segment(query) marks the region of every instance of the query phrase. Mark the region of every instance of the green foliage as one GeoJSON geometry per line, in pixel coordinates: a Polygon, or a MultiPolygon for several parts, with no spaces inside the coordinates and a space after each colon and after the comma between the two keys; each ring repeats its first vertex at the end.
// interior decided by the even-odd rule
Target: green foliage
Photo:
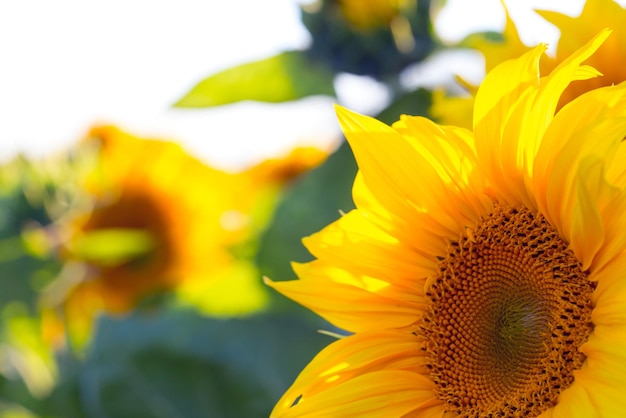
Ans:
{"type": "Polygon", "coordinates": [[[0,373],[0,417],[10,417],[12,413],[16,417],[28,417],[27,408],[34,412],[38,411],[40,407],[38,401],[33,398],[23,380],[19,379],[14,376],[10,377],[0,373]]]}
{"type": "Polygon", "coordinates": [[[352,185],[357,168],[351,151],[347,143],[343,143],[336,152],[331,155],[324,164],[309,173],[287,192],[275,212],[274,219],[271,225],[262,236],[260,248],[257,254],[257,262],[261,271],[274,280],[291,280],[296,278],[290,266],[290,261],[306,261],[312,258],[301,242],[302,238],[313,233],[340,217],[340,211],[346,212],[355,207],[351,197],[352,185]]]}
{"type": "Polygon", "coordinates": [[[367,29],[357,28],[346,20],[337,1],[324,0],[315,3],[321,7],[314,7],[309,12],[310,7],[303,6],[302,21],[312,35],[312,44],[305,52],[313,61],[322,63],[336,73],[347,73],[370,76],[385,82],[397,79],[399,73],[410,65],[423,61],[435,47],[435,41],[432,35],[430,12],[430,0],[415,1],[415,7],[409,7],[403,11],[400,18],[405,23],[407,31],[403,39],[399,39],[390,26],[377,26],[367,29]]]}
{"type": "Polygon", "coordinates": [[[272,57],[258,61],[248,63],[222,71],[205,79],[198,84],[174,105],[178,107],[186,107],[197,108],[223,105],[245,100],[251,100],[275,103],[294,100],[313,95],[335,95],[333,84],[333,74],[325,68],[310,62],[301,51],[287,51],[272,57]]]}
{"type": "Polygon", "coordinates": [[[28,247],[22,238],[22,229],[29,223],[38,223],[47,224],[49,220],[43,208],[40,200],[28,197],[18,183],[7,180],[4,172],[0,172],[0,182],[4,183],[0,199],[0,286],[3,290],[0,294],[0,309],[10,303],[17,301],[23,302],[34,311],[37,298],[36,289],[51,281],[60,269],[60,265],[54,260],[36,257],[29,253],[28,247]]]}
{"type": "Polygon", "coordinates": [[[119,228],[109,228],[90,232],[79,237],[74,244],[72,248],[73,253],[82,259],[94,262],[98,265],[117,265],[129,261],[146,254],[154,248],[155,244],[153,237],[144,230],[140,230],[119,228]]]}
{"type": "Polygon", "coordinates": [[[98,332],[85,358],[58,389],[50,398],[49,404],[55,406],[55,416],[70,418],[88,417],[199,418],[208,416],[230,418],[268,416],[272,407],[307,362],[324,346],[333,340],[316,332],[314,328],[294,318],[285,316],[259,316],[245,320],[210,320],[191,311],[170,311],[152,315],[135,315],[125,319],[100,318],[98,332]],[[78,400],[80,412],[75,408],[78,400]]]}
{"type": "Polygon", "coordinates": [[[468,48],[473,49],[475,45],[480,44],[504,44],[505,40],[503,33],[492,31],[485,31],[483,32],[479,32],[473,33],[464,38],[459,44],[460,47],[464,47],[468,48]]]}
{"type": "Polygon", "coordinates": [[[423,116],[428,117],[428,112],[431,105],[431,92],[424,89],[417,89],[417,90],[403,94],[397,98],[386,108],[377,115],[376,118],[388,124],[392,124],[399,119],[401,115],[423,116]]]}

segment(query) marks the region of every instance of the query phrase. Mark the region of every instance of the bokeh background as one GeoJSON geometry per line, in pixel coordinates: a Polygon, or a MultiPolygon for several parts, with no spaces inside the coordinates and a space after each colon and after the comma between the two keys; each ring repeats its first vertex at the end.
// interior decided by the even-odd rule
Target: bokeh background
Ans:
{"type": "MultiPolygon", "coordinates": [[[[505,11],[499,0],[463,1],[408,0],[230,1],[55,1],[0,2],[0,418],[44,417],[267,417],[276,401],[314,354],[343,332],[267,288],[262,279],[295,280],[291,263],[312,258],[300,241],[353,208],[350,190],[357,167],[334,119],[333,102],[393,123],[403,113],[439,118],[434,102],[438,96],[463,97],[485,76],[485,59],[476,45],[505,45],[505,11]]],[[[578,15],[584,2],[510,1],[505,3],[525,45],[557,41],[560,31],[534,13],[535,7],[578,15]]]]}

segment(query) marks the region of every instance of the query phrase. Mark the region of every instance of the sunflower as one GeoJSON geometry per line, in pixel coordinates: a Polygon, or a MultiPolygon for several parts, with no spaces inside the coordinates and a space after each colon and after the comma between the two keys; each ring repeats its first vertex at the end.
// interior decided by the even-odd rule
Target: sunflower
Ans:
{"type": "Polygon", "coordinates": [[[92,129],[81,149],[97,146],[98,164],[85,181],[84,190],[92,203],[84,209],[72,212],[61,222],[65,243],[63,257],[67,267],[63,279],[58,281],[44,297],[44,305],[58,307],[44,311],[48,341],[63,336],[66,324],[74,338],[81,342],[88,336],[94,316],[100,312],[118,315],[127,313],[152,297],[177,291],[184,301],[192,303],[207,313],[225,316],[248,314],[262,309],[267,300],[267,295],[250,260],[235,253],[235,247],[245,245],[263,226],[268,218],[280,188],[289,180],[321,162],[327,154],[321,150],[305,148],[294,150],[290,155],[263,163],[242,172],[232,173],[210,167],[188,154],[178,145],[169,141],[138,138],[113,126],[103,126],[92,129]]]}
{"type": "Polygon", "coordinates": [[[346,20],[355,27],[362,30],[371,30],[380,27],[389,26],[394,19],[401,15],[402,10],[410,10],[415,7],[415,0],[410,0],[337,0],[341,11],[346,20]]]}
{"type": "MultiPolygon", "coordinates": [[[[600,87],[618,84],[626,79],[626,66],[615,64],[626,62],[626,10],[613,0],[587,0],[580,15],[573,17],[549,10],[536,10],[538,14],[558,28],[561,34],[556,46],[556,57],[546,57],[541,63],[542,72],[549,73],[574,52],[582,44],[588,41],[603,28],[609,27],[615,32],[586,63],[597,69],[604,76],[583,80],[578,80],[571,83],[562,95],[557,109],[587,91],[600,87]]],[[[530,48],[521,41],[518,30],[505,7],[506,23],[501,39],[494,41],[480,35],[471,35],[462,42],[462,46],[478,50],[485,57],[485,67],[488,72],[503,61],[519,56],[530,48]]],[[[473,100],[473,93],[476,89],[467,85],[471,97],[447,97],[441,90],[434,95],[430,114],[444,124],[459,124],[470,129],[473,100]]]]}
{"type": "Polygon", "coordinates": [[[609,35],[605,30],[561,63],[549,76],[539,76],[539,61],[546,48],[541,44],[515,60],[505,62],[489,73],[477,92],[473,130],[438,125],[425,118],[405,116],[391,126],[338,107],[338,117],[360,167],[352,192],[357,208],[303,242],[317,259],[306,264],[293,264],[300,280],[282,282],[266,281],[271,287],[309,308],[350,334],[332,343],[314,358],[275,406],[271,417],[595,417],[617,417],[626,409],[626,310],[626,234],[626,170],[623,163],[626,152],[626,84],[592,90],[555,112],[560,96],[570,82],[599,75],[594,69],[583,64],[609,35]]]}
{"type": "Polygon", "coordinates": [[[309,146],[307,147],[298,147],[293,149],[284,156],[266,159],[244,171],[240,176],[247,179],[257,187],[261,185],[275,185],[281,187],[296,178],[301,174],[317,166],[327,158],[328,152],[319,148],[309,146]]]}
{"type": "MultiPolygon", "coordinates": [[[[180,281],[207,277],[230,260],[223,245],[231,238],[219,220],[222,213],[237,207],[236,196],[224,191],[236,185],[233,176],[225,172],[211,168],[185,153],[180,146],[172,142],[140,139],[111,126],[94,128],[89,134],[90,140],[100,142],[100,164],[87,186],[94,199],[94,208],[74,219],[71,249],[94,243],[89,238],[107,231],[143,232],[149,241],[146,250],[120,260],[93,258],[87,260],[95,269],[97,277],[89,281],[89,286],[95,287],[105,310],[115,313],[125,312],[136,306],[141,299],[151,293],[174,288],[180,281]]],[[[79,247],[79,257],[86,255],[79,247]]]]}

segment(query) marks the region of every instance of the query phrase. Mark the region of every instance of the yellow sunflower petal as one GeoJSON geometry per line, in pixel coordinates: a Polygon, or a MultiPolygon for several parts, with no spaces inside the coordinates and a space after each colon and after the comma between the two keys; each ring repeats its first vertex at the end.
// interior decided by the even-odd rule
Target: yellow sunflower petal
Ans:
{"type": "MultiPolygon", "coordinates": [[[[428,200],[432,201],[438,193],[434,190],[444,189],[441,179],[428,163],[409,142],[402,138],[396,130],[374,119],[350,111],[336,105],[339,120],[347,139],[351,146],[365,182],[379,200],[383,204],[400,219],[408,220],[416,210],[427,211],[428,200]],[[421,178],[416,178],[414,173],[419,170],[422,174],[421,178]],[[435,192],[434,197],[430,192],[435,192]]],[[[444,213],[432,215],[436,223],[440,235],[456,235],[453,220],[444,213]]]]}
{"type": "Polygon", "coordinates": [[[547,10],[537,10],[538,14],[557,27],[561,33],[557,45],[555,58],[542,62],[542,68],[551,69],[558,63],[562,61],[595,35],[602,29],[607,27],[613,29],[614,33],[598,50],[595,54],[588,59],[587,63],[601,72],[604,76],[582,82],[572,83],[564,92],[560,100],[559,108],[584,93],[593,89],[620,83],[626,79],[626,71],[623,65],[614,65],[615,62],[623,62],[626,58],[624,43],[626,36],[626,10],[616,2],[612,0],[586,0],[580,16],[573,17],[547,10]]]}
{"type": "Polygon", "coordinates": [[[545,48],[540,46],[515,61],[506,62],[487,77],[477,96],[474,140],[469,132],[437,126],[420,118],[404,117],[391,127],[338,108],[338,115],[361,168],[353,189],[356,211],[306,242],[318,260],[295,267],[300,281],[271,285],[341,326],[357,333],[345,342],[351,350],[336,350],[337,360],[317,363],[303,372],[294,389],[278,408],[287,416],[387,416],[452,418],[456,416],[511,416],[570,417],[615,416],[626,408],[622,393],[626,385],[626,326],[624,273],[626,266],[626,169],[619,157],[626,156],[623,141],[626,131],[624,86],[606,88],[579,97],[555,114],[559,96],[570,82],[596,76],[598,72],[582,64],[609,34],[605,30],[566,60],[547,77],[539,78],[539,59],[545,48]],[[351,344],[380,332],[403,332],[416,337],[413,351],[391,367],[365,345],[351,344]],[[404,264],[412,252],[437,265],[426,278],[414,278],[415,290],[406,281],[393,279],[413,270],[404,264]],[[404,400],[408,394],[397,372],[421,375],[426,380],[413,382],[413,410],[404,400]],[[396,374],[392,392],[383,392],[378,379],[396,374]],[[347,368],[362,347],[367,359],[361,358],[362,369],[347,368]],[[351,373],[334,374],[345,368],[351,373]],[[436,393],[427,397],[423,390],[436,393]]]}
{"type": "Polygon", "coordinates": [[[588,66],[581,65],[581,63],[591,56],[606,40],[610,34],[610,30],[604,30],[597,35],[564,61],[547,77],[541,81],[539,90],[532,103],[532,111],[526,114],[525,121],[519,134],[523,141],[528,143],[525,147],[524,161],[529,164],[528,169],[532,172],[532,163],[540,145],[542,137],[551,121],[561,94],[572,81],[583,80],[601,75],[598,71],[588,66]]]}
{"type": "MultiPolygon", "coordinates": [[[[486,75],[476,95],[474,110],[474,130],[476,135],[490,139],[495,143],[500,142],[500,131],[506,123],[511,106],[517,101],[517,97],[528,85],[539,85],[539,59],[547,48],[543,43],[532,49],[517,59],[503,62],[486,75]],[[483,119],[489,115],[491,123],[482,123],[483,119]]],[[[477,147],[481,144],[477,143],[477,147]]]]}
{"type": "MultiPolygon", "coordinates": [[[[419,249],[418,240],[422,242],[425,233],[454,240],[464,226],[474,224],[489,204],[478,192],[469,192],[471,180],[475,175],[476,160],[470,133],[461,129],[440,127],[425,118],[405,117],[391,128],[373,119],[337,107],[338,117],[360,167],[361,179],[379,204],[373,206],[383,206],[397,225],[396,229],[409,238],[409,244],[419,249]],[[422,218],[422,222],[416,222],[416,217],[422,218]]],[[[359,206],[359,190],[355,182],[355,201],[359,206]]]]}
{"type": "Polygon", "coordinates": [[[411,248],[374,225],[361,212],[354,210],[343,216],[336,222],[328,226],[321,231],[303,240],[305,245],[315,257],[323,259],[336,266],[351,271],[357,270],[366,275],[382,279],[395,285],[411,287],[415,289],[415,280],[429,275],[435,265],[434,261],[415,252],[411,248]]]}
{"type": "Polygon", "coordinates": [[[597,287],[592,300],[595,306],[592,315],[593,323],[600,326],[626,325],[626,293],[626,257],[621,257],[600,272],[591,276],[591,279],[597,281],[597,287]]]}
{"type": "Polygon", "coordinates": [[[558,102],[558,97],[571,81],[592,76],[597,73],[579,65],[594,52],[609,35],[609,31],[603,31],[586,45],[562,63],[549,77],[539,80],[539,60],[545,49],[543,44],[530,51],[518,60],[506,62],[495,68],[485,79],[477,94],[474,118],[477,152],[480,159],[485,162],[486,175],[491,179],[499,193],[510,203],[522,203],[531,207],[535,206],[533,190],[529,190],[534,158],[541,144],[544,132],[550,124],[558,102]]]}
{"type": "MultiPolygon", "coordinates": [[[[569,238],[575,253],[583,264],[582,268],[586,270],[590,267],[594,257],[601,248],[604,243],[605,235],[605,230],[599,209],[593,201],[595,189],[591,189],[581,182],[579,182],[576,192],[576,203],[573,205],[570,224],[565,226],[564,231],[564,235],[569,238]]],[[[587,167],[580,167],[578,178],[582,180],[585,175],[590,175],[596,178],[602,176],[602,166],[597,163],[587,167]]]]}
{"type": "Polygon", "coordinates": [[[355,204],[371,222],[392,236],[396,237],[402,242],[412,247],[419,255],[430,256],[430,260],[435,260],[436,256],[445,252],[446,242],[441,236],[434,232],[438,227],[434,221],[430,218],[429,214],[422,211],[415,211],[413,218],[415,222],[412,226],[409,220],[398,219],[393,213],[383,206],[365,182],[362,172],[358,172],[355,178],[353,189],[353,199],[355,204]],[[419,232],[415,231],[419,228],[419,232]]]}
{"type": "Polygon", "coordinates": [[[582,385],[575,381],[570,387],[559,396],[559,401],[552,411],[552,418],[601,418],[588,396],[587,392],[582,385]]]}
{"type": "Polygon", "coordinates": [[[595,90],[570,103],[560,111],[547,131],[537,156],[534,174],[534,185],[538,207],[568,241],[587,269],[593,261],[598,269],[614,256],[624,241],[622,235],[617,232],[626,221],[623,216],[625,203],[618,186],[611,183],[623,170],[621,162],[615,158],[623,147],[622,140],[626,132],[626,85],[595,90]]]}
{"type": "Polygon", "coordinates": [[[436,200],[428,205],[448,212],[453,219],[463,218],[456,227],[462,227],[473,223],[492,206],[489,199],[478,191],[485,187],[483,179],[478,177],[477,159],[472,132],[465,129],[451,126],[439,126],[427,118],[402,115],[400,121],[393,124],[393,128],[407,140],[428,163],[438,177],[442,179],[449,194],[445,197],[448,204],[442,205],[436,200]]]}
{"type": "MultiPolygon", "coordinates": [[[[614,164],[611,166],[607,167],[607,178],[610,182],[618,187],[622,188],[626,188],[626,170],[624,170],[622,165],[618,164],[614,164]]],[[[626,142],[622,141],[619,146],[615,153],[614,161],[626,161],[626,142]]]]}
{"type": "Polygon", "coordinates": [[[433,410],[439,414],[443,414],[443,409],[440,405],[440,401],[435,400],[431,389],[422,389],[424,382],[420,375],[411,372],[386,370],[357,376],[341,385],[327,390],[309,399],[300,403],[280,414],[272,414],[271,418],[316,418],[326,418],[330,416],[346,418],[377,418],[383,416],[401,417],[417,410],[433,410]]]}
{"type": "MultiPolygon", "coordinates": [[[[358,375],[385,370],[417,370],[421,368],[423,361],[420,356],[415,356],[415,336],[409,333],[394,331],[361,333],[345,337],[332,343],[319,353],[315,358],[300,374],[291,387],[283,396],[274,409],[274,413],[279,414],[289,409],[300,398],[302,404],[314,402],[310,398],[326,390],[343,384],[358,375]]],[[[423,382],[415,388],[425,389],[432,389],[432,383],[426,379],[419,378],[415,380],[423,382]]],[[[294,411],[300,411],[299,407],[294,411]]]]}
{"type": "Polygon", "coordinates": [[[432,104],[429,110],[429,114],[434,120],[443,125],[451,125],[461,127],[468,129],[472,129],[472,115],[474,104],[474,96],[448,96],[443,89],[439,89],[432,92],[432,104]]]}
{"type": "Polygon", "coordinates": [[[416,321],[415,312],[421,308],[421,297],[404,289],[396,288],[386,288],[385,283],[374,279],[355,275],[347,271],[314,261],[306,264],[294,264],[293,267],[301,280],[281,282],[266,280],[267,284],[283,294],[314,311],[336,326],[352,332],[403,327],[416,321]],[[355,303],[361,307],[355,309],[355,303]]]}
{"type": "MultiPolygon", "coordinates": [[[[585,391],[585,396],[580,396],[585,402],[579,402],[578,409],[569,416],[584,418],[591,416],[606,417],[616,417],[621,415],[626,407],[626,400],[623,393],[626,382],[626,326],[615,327],[598,326],[585,344],[580,348],[587,356],[587,366],[575,372],[576,383],[585,391]]],[[[564,391],[564,395],[569,391],[564,391]]]]}
{"type": "Polygon", "coordinates": [[[592,153],[603,156],[607,159],[612,158],[620,142],[616,142],[615,135],[619,135],[618,119],[623,117],[625,105],[624,101],[626,84],[619,87],[598,89],[588,93],[583,100],[575,100],[559,112],[546,132],[536,156],[533,175],[535,191],[539,207],[550,217],[560,215],[558,201],[549,203],[547,199],[556,197],[553,192],[563,187],[555,181],[549,182],[551,177],[561,182],[570,181],[581,159],[592,153]],[[582,133],[604,125],[605,132],[596,132],[592,134],[583,135],[582,133]],[[607,147],[611,147],[613,151],[609,153],[607,147]],[[615,121],[609,124],[608,120],[615,121]],[[606,134],[611,134],[607,139],[606,134]],[[559,155],[558,159],[553,156],[559,155]]]}
{"type": "Polygon", "coordinates": [[[541,56],[546,49],[545,45],[540,45],[523,55],[520,59],[508,61],[498,66],[487,75],[477,93],[474,110],[474,130],[476,141],[476,151],[481,163],[480,167],[485,173],[503,197],[512,204],[520,201],[519,191],[524,190],[517,187],[523,180],[521,169],[522,162],[518,150],[523,141],[517,134],[512,137],[505,137],[504,132],[512,117],[514,110],[522,105],[522,111],[528,110],[521,98],[527,101],[531,92],[530,87],[537,87],[539,83],[538,63],[541,56]],[[517,195],[511,191],[518,191],[517,195]]]}
{"type": "MultiPolygon", "coordinates": [[[[572,214],[570,226],[565,228],[564,233],[569,237],[573,250],[583,264],[583,268],[593,268],[596,272],[602,269],[610,262],[621,255],[626,244],[626,236],[622,232],[626,227],[626,192],[606,182],[604,161],[600,161],[595,158],[590,158],[582,162],[577,178],[578,188],[572,214]]],[[[622,136],[626,129],[626,119],[622,123],[622,136]]]]}

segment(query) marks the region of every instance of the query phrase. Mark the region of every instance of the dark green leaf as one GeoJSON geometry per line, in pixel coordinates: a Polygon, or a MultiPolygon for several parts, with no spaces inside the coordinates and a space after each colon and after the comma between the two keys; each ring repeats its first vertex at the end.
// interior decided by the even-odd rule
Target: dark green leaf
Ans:
{"type": "Polygon", "coordinates": [[[180,107],[210,107],[233,103],[245,100],[251,100],[275,103],[289,101],[313,95],[334,95],[333,78],[334,74],[322,67],[312,64],[300,51],[288,51],[267,59],[249,63],[225,70],[209,77],[199,83],[173,106],[180,107]]]}
{"type": "Polygon", "coordinates": [[[9,378],[3,374],[0,374],[0,413],[4,413],[8,412],[3,408],[12,409],[7,407],[12,405],[17,406],[17,405],[30,411],[40,411],[40,401],[33,397],[23,381],[15,376],[9,378]]]}
{"type": "Polygon", "coordinates": [[[413,3],[413,7],[407,8],[395,23],[401,22],[406,30],[401,37],[397,36],[399,32],[393,32],[390,25],[384,25],[367,28],[356,28],[340,13],[338,2],[330,1],[318,2],[320,7],[311,8],[302,6],[302,22],[312,35],[312,44],[306,51],[312,61],[321,62],[327,67],[338,73],[348,72],[353,74],[370,76],[382,81],[393,79],[397,79],[399,73],[408,66],[419,62],[426,58],[436,46],[431,25],[430,0],[421,0],[413,3]]]}
{"type": "Polygon", "coordinates": [[[377,114],[376,118],[388,124],[391,124],[399,120],[401,115],[425,116],[428,117],[428,112],[431,105],[431,93],[427,90],[423,89],[419,89],[400,96],[378,115],[377,114]]]}
{"type": "Polygon", "coordinates": [[[336,152],[330,156],[324,164],[309,173],[288,191],[276,210],[273,221],[262,237],[260,248],[257,254],[257,263],[262,273],[277,281],[296,279],[289,262],[293,261],[307,261],[312,258],[301,242],[302,238],[315,232],[340,217],[340,211],[347,212],[355,207],[350,193],[356,172],[356,164],[348,144],[344,142],[336,152]]]}
{"type": "Polygon", "coordinates": [[[206,318],[192,312],[183,311],[148,315],[135,315],[125,319],[102,318],[98,324],[98,332],[90,348],[78,377],[81,404],[85,415],[91,418],[122,418],[131,417],[152,418],[259,417],[268,416],[272,407],[302,369],[321,348],[333,340],[327,336],[321,335],[312,327],[294,318],[273,316],[255,317],[244,320],[218,320],[206,318]]]}

